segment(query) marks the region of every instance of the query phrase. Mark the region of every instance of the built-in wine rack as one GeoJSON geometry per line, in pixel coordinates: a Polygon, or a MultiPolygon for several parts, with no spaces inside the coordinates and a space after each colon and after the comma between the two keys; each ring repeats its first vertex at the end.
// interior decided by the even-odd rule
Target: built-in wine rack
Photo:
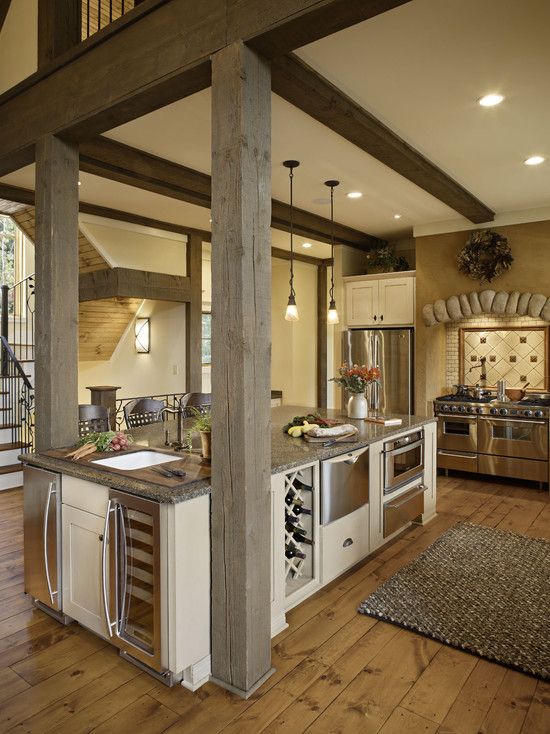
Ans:
{"type": "Polygon", "coordinates": [[[284,531],[285,547],[285,584],[287,596],[312,580],[315,570],[315,558],[314,547],[316,539],[315,534],[315,498],[313,468],[309,467],[288,473],[285,477],[285,501],[284,506],[285,518],[284,531]]]}

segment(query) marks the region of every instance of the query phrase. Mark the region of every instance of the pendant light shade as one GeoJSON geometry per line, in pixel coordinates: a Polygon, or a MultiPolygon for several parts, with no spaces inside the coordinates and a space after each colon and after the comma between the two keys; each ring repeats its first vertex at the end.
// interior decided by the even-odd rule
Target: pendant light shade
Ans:
{"type": "Polygon", "coordinates": [[[294,250],[293,239],[294,235],[293,216],[294,212],[293,197],[293,183],[294,169],[300,165],[299,161],[293,160],[287,160],[283,162],[283,166],[289,170],[290,206],[289,216],[290,242],[290,251],[291,255],[290,262],[290,292],[286,309],[285,319],[292,322],[300,320],[295,296],[294,283],[294,250]]]}
{"type": "Polygon", "coordinates": [[[329,180],[324,183],[330,189],[331,221],[331,284],[329,292],[329,307],[327,317],[327,323],[334,325],[339,323],[339,318],[334,295],[334,188],[339,185],[340,182],[336,180],[329,180]]]}

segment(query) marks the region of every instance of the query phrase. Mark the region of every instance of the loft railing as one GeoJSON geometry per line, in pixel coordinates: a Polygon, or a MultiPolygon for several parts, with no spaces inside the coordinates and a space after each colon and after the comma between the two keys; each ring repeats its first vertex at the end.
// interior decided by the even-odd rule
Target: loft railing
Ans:
{"type": "Polygon", "coordinates": [[[82,0],[82,36],[83,40],[89,37],[122,16],[139,3],[134,0],[82,0]]]}
{"type": "Polygon", "coordinates": [[[34,361],[35,352],[35,278],[33,273],[12,286],[2,285],[1,290],[1,320],[0,335],[6,339],[11,345],[15,354],[20,361],[34,361]]]}
{"type": "Polygon", "coordinates": [[[32,452],[34,447],[34,389],[20,362],[4,336],[0,336],[0,347],[1,351],[0,364],[0,383],[1,387],[0,398],[1,416],[0,429],[9,429],[11,433],[11,442],[23,453],[32,452]]]}
{"type": "MultiPolygon", "coordinates": [[[[124,416],[124,407],[132,401],[141,399],[150,398],[163,401],[166,407],[176,409],[179,407],[181,398],[188,393],[183,392],[181,393],[164,394],[156,395],[145,395],[133,397],[126,397],[117,399],[116,404],[115,421],[117,430],[123,430],[127,428],[124,416]]],[[[169,420],[173,418],[173,416],[165,416],[165,420],[169,420]]]]}

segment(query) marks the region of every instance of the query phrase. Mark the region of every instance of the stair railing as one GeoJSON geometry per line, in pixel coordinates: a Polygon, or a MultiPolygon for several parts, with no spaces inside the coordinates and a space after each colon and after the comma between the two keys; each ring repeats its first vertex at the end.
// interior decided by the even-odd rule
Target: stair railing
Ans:
{"type": "Polygon", "coordinates": [[[23,453],[33,452],[34,446],[34,390],[29,378],[5,337],[1,334],[0,339],[1,358],[0,391],[0,430],[7,428],[11,431],[11,442],[23,453]]]}
{"type": "Polygon", "coordinates": [[[1,311],[0,334],[11,344],[18,359],[22,361],[33,361],[35,354],[35,276],[32,274],[10,286],[5,285],[1,286],[1,311]]]}

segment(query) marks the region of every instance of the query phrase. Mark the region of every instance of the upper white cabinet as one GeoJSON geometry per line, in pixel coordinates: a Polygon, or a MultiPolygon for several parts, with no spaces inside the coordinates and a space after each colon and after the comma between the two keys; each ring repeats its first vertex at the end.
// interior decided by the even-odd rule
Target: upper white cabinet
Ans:
{"type": "Polygon", "coordinates": [[[347,325],[352,327],[361,326],[394,326],[413,325],[415,318],[415,270],[405,273],[393,273],[380,276],[376,275],[356,276],[345,278],[346,304],[346,315],[347,325]]]}

